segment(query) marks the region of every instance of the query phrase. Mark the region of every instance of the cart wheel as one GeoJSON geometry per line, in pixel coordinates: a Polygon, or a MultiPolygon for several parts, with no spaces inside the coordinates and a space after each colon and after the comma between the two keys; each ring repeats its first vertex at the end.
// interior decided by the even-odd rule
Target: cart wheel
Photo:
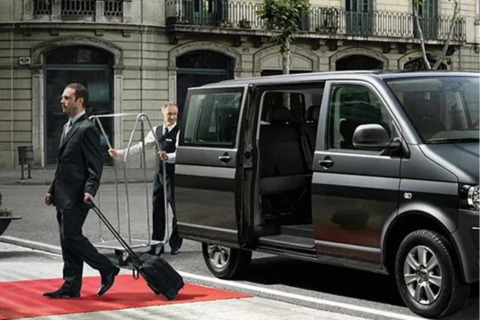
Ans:
{"type": "Polygon", "coordinates": [[[131,260],[129,255],[126,251],[116,250],[115,249],[115,254],[117,257],[118,261],[118,265],[120,266],[124,266],[128,265],[128,264],[131,260]]]}

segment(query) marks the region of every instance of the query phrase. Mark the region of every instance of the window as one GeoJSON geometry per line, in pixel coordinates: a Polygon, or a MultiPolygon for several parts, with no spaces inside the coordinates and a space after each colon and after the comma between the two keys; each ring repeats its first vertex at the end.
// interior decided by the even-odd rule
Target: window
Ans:
{"type": "Polygon", "coordinates": [[[305,101],[305,97],[303,93],[299,92],[275,91],[265,92],[263,99],[263,103],[261,119],[263,121],[268,122],[268,114],[274,109],[283,107],[289,109],[294,121],[298,123],[305,122],[305,112],[306,108],[305,101]]]}
{"type": "Polygon", "coordinates": [[[391,134],[393,128],[393,124],[390,116],[384,105],[381,103],[376,94],[366,87],[357,85],[334,85],[330,99],[329,106],[329,124],[328,147],[335,149],[343,149],[354,150],[353,141],[353,136],[357,127],[364,124],[379,124],[385,128],[387,133],[391,134]]]}
{"type": "Polygon", "coordinates": [[[220,147],[233,147],[235,144],[237,127],[240,107],[243,93],[239,90],[224,92],[195,93],[190,96],[187,111],[187,117],[183,141],[183,145],[207,146],[220,147]]]}
{"type": "Polygon", "coordinates": [[[429,143],[448,143],[460,140],[478,140],[479,134],[479,77],[451,77],[400,79],[388,80],[388,84],[424,142],[429,143]]]}

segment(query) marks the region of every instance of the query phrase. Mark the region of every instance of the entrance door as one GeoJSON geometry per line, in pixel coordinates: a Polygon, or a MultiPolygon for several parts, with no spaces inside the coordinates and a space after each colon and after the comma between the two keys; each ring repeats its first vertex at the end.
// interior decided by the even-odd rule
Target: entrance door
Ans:
{"type": "MultiPolygon", "coordinates": [[[[420,25],[423,31],[424,39],[428,40],[429,39],[436,40],[438,32],[438,18],[437,14],[438,10],[437,4],[437,0],[425,0],[420,2],[418,8],[418,12],[420,19],[420,25]]],[[[418,30],[415,24],[415,36],[418,37],[418,30]]]]}
{"type": "Polygon", "coordinates": [[[371,0],[346,0],[346,19],[347,33],[351,35],[362,35],[366,36],[372,34],[372,5],[371,0]]]}
{"type": "Polygon", "coordinates": [[[227,19],[228,11],[228,0],[187,0],[186,5],[186,14],[192,24],[197,25],[208,25],[212,26],[216,25],[216,23],[227,19]]]}
{"type": "Polygon", "coordinates": [[[186,236],[200,240],[235,244],[238,243],[238,223],[244,200],[242,196],[243,182],[242,159],[237,155],[242,151],[241,134],[239,127],[243,112],[241,108],[246,91],[244,87],[226,89],[195,89],[190,91],[188,97],[182,124],[179,146],[177,151],[175,181],[178,187],[176,193],[176,212],[180,234],[186,236]]]}
{"type": "MultiPolygon", "coordinates": [[[[113,113],[113,98],[112,79],[111,58],[109,54],[98,49],[83,47],[68,47],[55,50],[46,56],[46,60],[47,64],[45,74],[45,104],[46,108],[45,117],[45,138],[46,165],[56,165],[60,139],[63,127],[67,120],[66,116],[63,112],[60,104],[61,96],[66,85],[76,82],[80,83],[86,86],[89,92],[89,102],[87,106],[87,114],[90,115],[113,113]]],[[[113,143],[113,122],[111,118],[103,118],[102,123],[111,143],[113,143]]],[[[111,163],[111,159],[108,155],[107,150],[107,144],[102,135],[101,140],[104,153],[104,161],[106,164],[111,163]]]]}
{"type": "Polygon", "coordinates": [[[316,248],[320,259],[333,259],[340,254],[355,261],[362,261],[376,267],[380,265],[381,235],[386,221],[396,215],[400,177],[400,158],[377,151],[358,150],[353,146],[352,139],[356,128],[363,124],[378,124],[384,127],[391,137],[396,136],[393,121],[387,108],[381,101],[373,86],[362,83],[345,83],[328,83],[321,110],[319,129],[319,136],[313,162],[312,197],[312,215],[314,227],[316,248]]]}

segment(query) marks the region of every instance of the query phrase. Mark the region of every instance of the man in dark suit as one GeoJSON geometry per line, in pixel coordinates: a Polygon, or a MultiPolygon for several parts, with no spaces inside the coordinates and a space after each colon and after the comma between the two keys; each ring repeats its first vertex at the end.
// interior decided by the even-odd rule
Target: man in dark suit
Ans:
{"type": "MultiPolygon", "coordinates": [[[[177,224],[175,206],[174,177],[175,172],[176,150],[178,146],[179,134],[179,127],[177,123],[178,113],[178,108],[176,104],[169,102],[162,107],[163,125],[156,126],[148,134],[144,140],[144,143],[140,142],[129,149],[129,154],[132,155],[141,153],[144,145],[146,149],[156,146],[155,141],[158,141],[162,151],[158,152],[157,162],[156,166],[157,170],[154,178],[153,195],[153,230],[152,239],[162,241],[167,239],[171,249],[170,253],[173,255],[179,254],[183,239],[179,236],[177,224]],[[168,208],[169,214],[168,220],[165,210],[164,193],[164,180],[163,165],[161,161],[165,162],[166,174],[165,173],[168,208]],[[166,235],[166,224],[171,219],[172,224],[171,233],[166,235]]],[[[109,154],[114,158],[118,156],[122,157],[125,155],[126,149],[121,150],[109,149],[109,154]]],[[[158,246],[151,249],[152,254],[160,255],[164,250],[164,246],[158,246]]]]}
{"type": "Polygon", "coordinates": [[[100,297],[113,285],[114,279],[120,270],[108,258],[101,254],[97,250],[82,233],[82,228],[89,210],[89,204],[93,199],[99,187],[103,164],[99,135],[94,125],[87,117],[85,113],[85,106],[88,102],[88,91],[82,84],[74,83],[67,86],[62,95],[61,104],[63,112],[70,118],[64,128],[58,153],[57,167],[54,180],[44,200],[46,205],[52,205],[56,206],[63,260],[64,262],[63,273],[64,283],[58,290],[44,293],[44,296],[51,298],[80,297],[84,261],[93,268],[99,270],[101,277],[101,284],[97,293],[100,297]]]}

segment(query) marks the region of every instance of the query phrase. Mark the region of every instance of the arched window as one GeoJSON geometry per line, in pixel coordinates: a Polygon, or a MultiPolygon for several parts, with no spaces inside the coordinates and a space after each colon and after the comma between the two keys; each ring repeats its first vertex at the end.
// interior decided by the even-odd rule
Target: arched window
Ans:
{"type": "Polygon", "coordinates": [[[384,66],[383,62],[374,58],[368,56],[362,55],[351,55],[340,59],[336,61],[336,70],[383,70],[384,66]]]}
{"type": "Polygon", "coordinates": [[[200,50],[198,51],[188,52],[176,58],[177,74],[177,102],[180,112],[182,112],[188,88],[193,87],[200,86],[208,83],[212,83],[233,78],[234,63],[233,59],[219,52],[204,50],[200,50]]]}
{"type": "MultiPolygon", "coordinates": [[[[426,70],[424,60],[423,58],[418,58],[410,61],[404,64],[403,69],[408,70],[426,70]]],[[[436,63],[437,59],[434,59],[430,57],[427,57],[429,61],[431,66],[432,66],[436,63]]],[[[447,66],[443,63],[441,63],[438,69],[441,70],[447,70],[447,66]]]]}

